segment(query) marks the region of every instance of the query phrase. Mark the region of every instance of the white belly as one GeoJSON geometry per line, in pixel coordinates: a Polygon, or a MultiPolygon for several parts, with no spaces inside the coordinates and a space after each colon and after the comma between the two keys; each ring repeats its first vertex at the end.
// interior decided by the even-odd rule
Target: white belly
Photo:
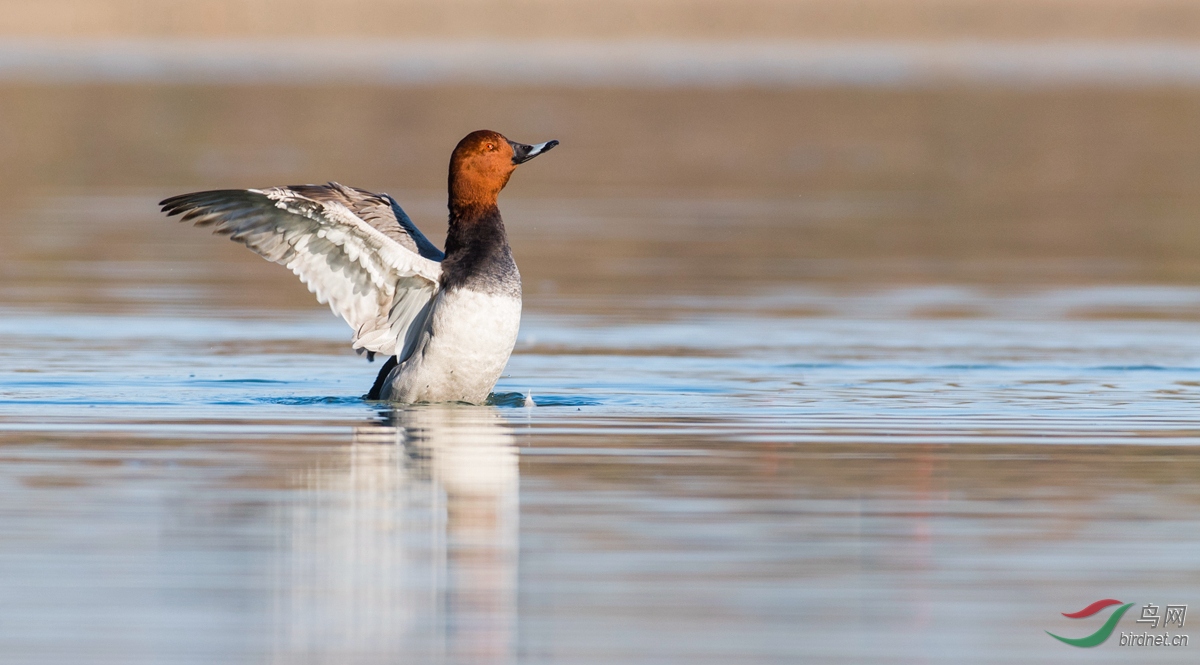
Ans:
{"type": "Polygon", "coordinates": [[[390,374],[381,397],[389,401],[406,403],[425,402],[464,402],[478,404],[486,400],[505,367],[515,343],[520,323],[521,300],[507,295],[496,295],[462,289],[440,293],[433,307],[429,322],[410,358],[396,367],[390,374]]]}

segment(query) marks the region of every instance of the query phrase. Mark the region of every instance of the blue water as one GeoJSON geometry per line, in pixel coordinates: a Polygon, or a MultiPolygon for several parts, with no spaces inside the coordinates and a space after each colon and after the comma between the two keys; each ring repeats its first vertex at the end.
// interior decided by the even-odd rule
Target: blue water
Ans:
{"type": "MultiPolygon", "coordinates": [[[[611,303],[536,306],[526,314],[518,347],[490,406],[393,407],[360,399],[377,367],[348,351],[344,326],[323,310],[142,310],[103,314],[10,306],[0,316],[0,618],[0,662],[113,663],[310,662],[581,663],[1003,662],[1126,661],[1125,648],[1110,645],[1079,655],[1042,632],[1081,636],[1095,627],[1060,617],[1103,597],[1160,605],[1192,602],[1197,594],[1200,408],[1200,341],[1193,322],[1168,317],[1097,318],[1079,315],[1098,297],[1095,289],[962,294],[983,316],[933,319],[895,313],[924,296],[910,288],[858,292],[665,300],[613,316],[611,303]],[[828,305],[823,315],[788,315],[797,299],[828,305]]],[[[1176,289],[1158,294],[1177,307],[1189,307],[1200,295],[1176,289]]],[[[1155,660],[1191,662],[1187,648],[1156,650],[1155,660]]]]}
{"type": "MultiPolygon", "coordinates": [[[[1189,445],[1200,426],[1200,342],[1190,321],[1127,319],[1094,320],[1068,317],[939,319],[844,316],[782,316],[769,312],[669,310],[657,319],[612,322],[599,314],[527,313],[515,356],[497,387],[494,407],[542,427],[646,427],[677,434],[701,427],[734,441],[801,442],[839,438],[864,443],[915,437],[927,442],[1082,443],[1109,442],[1189,445]],[[537,407],[525,407],[527,394],[537,407]]],[[[10,309],[0,315],[0,334],[6,342],[0,357],[0,428],[15,431],[81,424],[121,429],[210,426],[234,423],[252,429],[350,426],[387,409],[360,399],[378,367],[348,352],[342,323],[323,312],[272,312],[269,317],[216,311],[206,315],[83,315],[10,309]]],[[[911,295],[896,289],[857,297],[887,307],[911,295]]]]}

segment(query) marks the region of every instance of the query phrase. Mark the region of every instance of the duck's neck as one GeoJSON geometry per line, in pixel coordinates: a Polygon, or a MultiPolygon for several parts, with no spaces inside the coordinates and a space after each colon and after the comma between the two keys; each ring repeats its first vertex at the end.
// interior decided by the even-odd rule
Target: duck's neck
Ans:
{"type": "Polygon", "coordinates": [[[467,160],[463,161],[457,149],[452,157],[448,174],[448,192],[449,224],[445,253],[447,258],[458,253],[475,253],[503,248],[504,253],[509,252],[504,227],[498,208],[497,197],[511,176],[512,166],[505,172],[497,172],[493,169],[485,169],[467,160]]]}
{"type": "Polygon", "coordinates": [[[450,212],[445,249],[446,256],[481,250],[508,248],[505,228],[497,205],[494,199],[489,202],[480,202],[462,203],[451,200],[449,207],[450,212]]]}
{"type": "Polygon", "coordinates": [[[462,289],[521,299],[520,276],[508,245],[504,225],[497,207],[493,202],[485,206],[450,206],[449,226],[442,266],[441,287],[447,291],[462,289]]]}

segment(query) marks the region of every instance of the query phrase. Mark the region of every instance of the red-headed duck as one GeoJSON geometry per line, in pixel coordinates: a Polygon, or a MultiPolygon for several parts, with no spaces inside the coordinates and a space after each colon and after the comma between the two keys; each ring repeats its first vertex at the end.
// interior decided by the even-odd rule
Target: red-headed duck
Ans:
{"type": "Polygon", "coordinates": [[[522,298],[520,275],[511,253],[496,199],[517,166],[557,146],[558,140],[534,145],[514,143],[495,131],[479,130],[460,140],[451,157],[449,172],[449,218],[445,252],[438,250],[420,231],[392,197],[332,183],[263,189],[206,191],[172,197],[160,202],[164,212],[231,237],[270,261],[289,267],[314,294],[354,329],[353,347],[362,354],[389,356],[366,398],[404,403],[435,402],[482,403],[488,398],[514,347],[520,320],[522,298]]]}

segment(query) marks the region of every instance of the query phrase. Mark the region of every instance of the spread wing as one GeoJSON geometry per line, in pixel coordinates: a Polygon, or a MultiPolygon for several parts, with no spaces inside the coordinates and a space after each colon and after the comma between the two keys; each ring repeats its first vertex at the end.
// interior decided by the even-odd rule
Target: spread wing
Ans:
{"type": "Polygon", "coordinates": [[[164,200],[160,204],[169,216],[182,214],[182,221],[193,221],[196,226],[213,226],[214,233],[226,235],[267,259],[290,268],[312,292],[355,330],[353,344],[356,351],[392,355],[408,351],[423,325],[439,283],[441,252],[424,237],[391,197],[348,188],[332,183],[326,186],[311,185],[254,190],[218,190],[181,195],[164,200]]]}

